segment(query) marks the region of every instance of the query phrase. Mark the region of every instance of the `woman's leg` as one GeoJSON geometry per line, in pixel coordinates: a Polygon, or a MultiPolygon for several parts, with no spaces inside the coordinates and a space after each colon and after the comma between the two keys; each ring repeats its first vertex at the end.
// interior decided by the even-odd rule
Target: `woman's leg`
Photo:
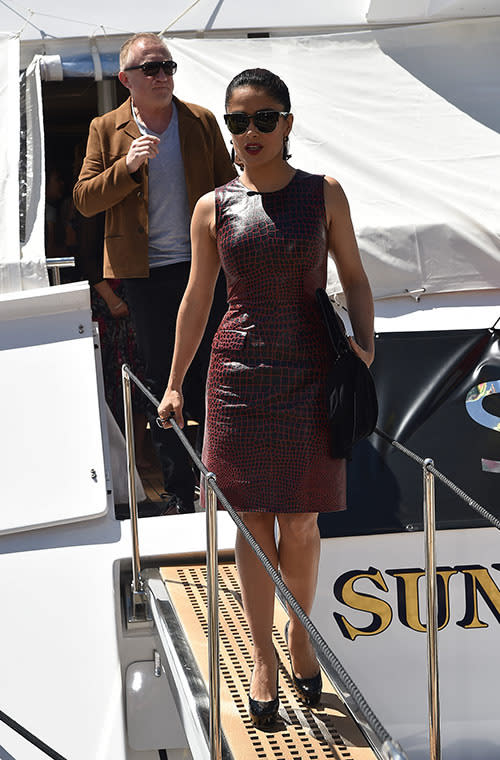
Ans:
{"type": "MultiPolygon", "coordinates": [[[[250,695],[254,700],[267,701],[276,698],[276,674],[277,662],[272,637],[275,586],[263,565],[245,539],[238,530],[235,549],[236,561],[239,575],[244,607],[253,642],[253,653],[254,669],[251,684],[250,695]]],[[[244,522],[275,567],[277,567],[277,552],[274,534],[275,515],[270,513],[247,513],[239,514],[244,522]]]]}
{"type": "MultiPolygon", "coordinates": [[[[292,514],[281,513],[277,515],[280,531],[278,547],[279,566],[284,581],[308,616],[311,611],[316,591],[320,549],[320,538],[316,513],[292,514]]],[[[294,672],[298,678],[313,678],[318,672],[319,666],[307,632],[293,612],[289,608],[290,620],[288,635],[288,644],[294,672]]]]}

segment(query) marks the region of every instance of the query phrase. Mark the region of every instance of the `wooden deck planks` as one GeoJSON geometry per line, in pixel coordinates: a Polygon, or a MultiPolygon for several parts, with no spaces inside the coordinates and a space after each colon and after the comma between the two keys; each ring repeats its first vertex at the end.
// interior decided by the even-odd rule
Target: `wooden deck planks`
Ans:
{"type": "MultiPolygon", "coordinates": [[[[282,760],[322,759],[347,760],[374,760],[376,756],[323,672],[323,696],[319,707],[309,709],[298,699],[293,685],[284,633],[287,616],[280,604],[276,604],[274,627],[274,641],[280,661],[280,720],[271,730],[256,730],[247,713],[248,690],[251,673],[251,639],[243,612],[235,564],[225,562],[219,566],[221,691],[221,717],[223,730],[235,760],[255,758],[278,758],[282,760]]],[[[205,567],[201,565],[181,565],[161,568],[160,572],[175,606],[201,673],[208,685],[208,660],[206,608],[207,604],[205,567]]]]}

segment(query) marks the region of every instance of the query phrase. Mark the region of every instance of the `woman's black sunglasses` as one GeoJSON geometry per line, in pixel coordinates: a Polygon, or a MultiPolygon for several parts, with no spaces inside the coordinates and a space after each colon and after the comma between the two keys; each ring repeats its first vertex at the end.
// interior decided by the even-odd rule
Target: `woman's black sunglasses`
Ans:
{"type": "Polygon", "coordinates": [[[251,115],[242,112],[224,113],[224,120],[230,132],[236,135],[242,134],[248,129],[251,119],[257,129],[263,133],[271,133],[276,127],[281,115],[285,118],[289,117],[289,112],[281,112],[273,110],[260,110],[251,115]]]}
{"type": "Polygon", "coordinates": [[[142,69],[144,76],[150,77],[158,75],[161,68],[166,75],[174,75],[177,69],[177,63],[172,60],[164,60],[162,61],[149,61],[139,65],[126,68],[125,71],[142,69]]]}

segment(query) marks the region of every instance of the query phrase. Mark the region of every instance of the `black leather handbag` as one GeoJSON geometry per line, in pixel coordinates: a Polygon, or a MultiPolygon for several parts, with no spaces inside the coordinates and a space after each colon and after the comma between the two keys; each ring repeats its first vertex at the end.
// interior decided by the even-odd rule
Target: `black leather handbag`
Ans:
{"type": "Polygon", "coordinates": [[[327,378],[327,401],[326,408],[328,420],[330,453],[333,458],[344,458],[351,459],[353,446],[360,440],[369,436],[375,430],[378,414],[378,405],[375,386],[371,373],[365,363],[354,353],[348,340],[343,322],[335,310],[325,290],[319,287],[316,291],[316,296],[332,347],[335,359],[327,378]]]}

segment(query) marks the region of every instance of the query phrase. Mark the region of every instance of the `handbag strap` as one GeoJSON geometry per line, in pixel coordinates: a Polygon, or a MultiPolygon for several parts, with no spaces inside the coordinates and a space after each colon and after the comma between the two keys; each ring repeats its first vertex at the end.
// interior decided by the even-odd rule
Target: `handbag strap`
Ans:
{"type": "Polygon", "coordinates": [[[345,327],[343,321],[334,308],[329,297],[323,288],[316,289],[316,296],[320,309],[329,337],[332,347],[336,355],[337,361],[343,353],[353,351],[348,340],[345,327]]]}

